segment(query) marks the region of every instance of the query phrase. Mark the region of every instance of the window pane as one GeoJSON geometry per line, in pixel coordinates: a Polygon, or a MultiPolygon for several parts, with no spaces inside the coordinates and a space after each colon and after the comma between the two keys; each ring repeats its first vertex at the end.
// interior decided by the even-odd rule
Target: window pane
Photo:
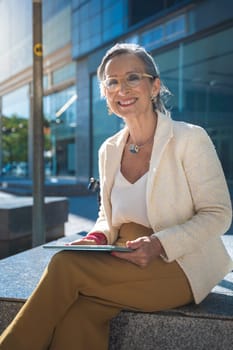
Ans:
{"type": "Polygon", "coordinates": [[[29,90],[28,86],[24,86],[2,97],[2,111],[3,115],[2,126],[2,149],[3,165],[2,174],[9,176],[17,176],[24,177],[28,175],[28,165],[27,161],[28,157],[28,135],[29,105],[29,90]]]}
{"type": "Polygon", "coordinates": [[[75,86],[51,95],[44,97],[44,114],[46,119],[45,138],[46,175],[74,175],[75,171],[75,156],[74,151],[76,120],[76,91],[75,86]]]}
{"type": "Polygon", "coordinates": [[[203,126],[208,132],[216,146],[217,151],[219,155],[229,184],[233,184],[233,119],[232,115],[233,107],[233,85],[232,81],[233,73],[233,42],[231,39],[233,35],[233,28],[226,30],[191,43],[183,44],[172,50],[156,56],[155,58],[160,68],[162,78],[168,86],[174,95],[173,101],[173,117],[179,120],[183,120],[203,126]]]}
{"type": "Polygon", "coordinates": [[[54,71],[53,74],[53,84],[55,85],[67,80],[68,80],[75,77],[75,73],[76,65],[75,63],[71,63],[59,69],[54,71]]]}

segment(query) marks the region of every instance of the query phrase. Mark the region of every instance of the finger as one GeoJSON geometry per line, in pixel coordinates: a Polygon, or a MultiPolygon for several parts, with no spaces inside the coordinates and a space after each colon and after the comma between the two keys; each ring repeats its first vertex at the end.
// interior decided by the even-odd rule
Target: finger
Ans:
{"type": "Polygon", "coordinates": [[[133,252],[129,253],[115,252],[115,251],[111,253],[111,255],[117,258],[119,258],[127,261],[136,265],[140,267],[142,267],[141,265],[141,261],[139,260],[142,260],[138,257],[136,251],[135,253],[133,252]]]}
{"type": "Polygon", "coordinates": [[[137,249],[141,247],[144,243],[146,241],[148,241],[148,237],[143,237],[145,236],[141,237],[140,237],[134,240],[128,241],[126,242],[126,246],[133,249],[137,249]]]}
{"type": "Polygon", "coordinates": [[[131,256],[129,256],[133,253],[122,252],[118,252],[115,251],[111,252],[111,255],[118,258],[126,260],[130,260],[131,258],[131,256]]]}
{"type": "Polygon", "coordinates": [[[83,239],[79,239],[81,240],[74,241],[69,243],[69,245],[96,245],[96,244],[95,240],[83,239]]]}
{"type": "Polygon", "coordinates": [[[128,262],[138,266],[142,268],[147,266],[147,263],[141,262],[137,257],[133,257],[133,253],[120,253],[112,252],[111,255],[117,258],[118,258],[128,261],[128,262]]]}

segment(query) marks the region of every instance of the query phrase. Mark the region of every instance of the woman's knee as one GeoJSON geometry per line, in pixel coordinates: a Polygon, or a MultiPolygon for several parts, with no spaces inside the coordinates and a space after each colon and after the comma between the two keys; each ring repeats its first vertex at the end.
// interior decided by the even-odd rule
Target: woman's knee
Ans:
{"type": "Polygon", "coordinates": [[[64,268],[65,261],[68,261],[69,259],[69,252],[64,251],[60,251],[53,255],[50,261],[48,266],[48,270],[51,270],[58,269],[60,270],[63,266],[64,268]]]}

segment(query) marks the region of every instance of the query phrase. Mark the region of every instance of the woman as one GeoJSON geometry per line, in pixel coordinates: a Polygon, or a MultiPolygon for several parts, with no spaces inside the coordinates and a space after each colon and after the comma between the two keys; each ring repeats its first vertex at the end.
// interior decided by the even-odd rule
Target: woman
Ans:
{"type": "Polygon", "coordinates": [[[220,237],[229,227],[232,215],[230,198],[220,163],[210,139],[202,128],[182,122],[172,121],[162,102],[161,96],[166,90],[161,83],[158,70],[152,58],[143,48],[133,44],[117,44],[108,51],[102,61],[98,70],[98,74],[102,94],[106,99],[109,110],[124,120],[126,125],[124,129],[104,142],[99,153],[99,164],[101,195],[101,206],[97,221],[92,231],[83,239],[70,244],[125,244],[132,252],[97,253],[91,252],[60,252],[53,257],[37,288],[12,323],[3,334],[0,341],[0,349],[28,350],[57,349],[101,349],[108,349],[109,320],[123,310],[155,311],[177,307],[193,302],[200,303],[217,283],[231,270],[232,262],[223,245],[220,237]]]}

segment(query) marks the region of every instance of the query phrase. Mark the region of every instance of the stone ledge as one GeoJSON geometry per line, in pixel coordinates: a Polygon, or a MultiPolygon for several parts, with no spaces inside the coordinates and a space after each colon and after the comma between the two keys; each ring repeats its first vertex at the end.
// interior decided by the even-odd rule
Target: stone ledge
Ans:
{"type": "MultiPolygon", "coordinates": [[[[1,198],[0,209],[0,259],[27,249],[31,248],[32,234],[32,215],[33,197],[19,197],[13,196],[11,197],[1,198]]],[[[68,218],[68,199],[64,197],[52,197],[48,198],[45,198],[45,220],[46,240],[50,241],[64,236],[64,225],[68,218]]]]}
{"type": "MultiPolygon", "coordinates": [[[[157,349],[176,350],[185,350],[189,349],[204,350],[219,350],[220,348],[226,350],[232,350],[233,338],[233,273],[231,272],[217,285],[203,302],[198,305],[190,305],[175,309],[153,313],[143,313],[124,311],[111,321],[110,344],[109,350],[153,350],[157,349]]],[[[0,260],[0,333],[5,328],[23,304],[34,288],[38,281],[44,268],[47,264],[54,253],[54,252],[38,247],[30,250],[2,260],[0,260]]],[[[233,258],[233,236],[224,236],[223,240],[230,254],[233,258]]],[[[77,235],[68,238],[70,240],[77,238],[77,235]]],[[[60,240],[67,240],[67,237],[60,240]]]]}
{"type": "MultiPolygon", "coordinates": [[[[188,314],[173,310],[175,311],[152,313],[139,313],[124,311],[112,320],[110,328],[110,345],[109,350],[153,350],[157,349],[172,350],[219,350],[220,348],[226,350],[232,350],[233,338],[233,318],[220,318],[207,317],[202,315],[188,314]]],[[[17,313],[23,304],[23,302],[8,300],[0,301],[0,334],[11,321],[17,313]]]]}
{"type": "Polygon", "coordinates": [[[110,331],[110,346],[109,350],[153,350],[157,349],[166,350],[217,350],[221,349],[228,350],[232,350],[233,338],[233,319],[229,320],[208,318],[203,317],[187,316],[177,313],[149,313],[143,314],[123,311],[116,318],[112,320],[110,331]]]}
{"type": "Polygon", "coordinates": [[[14,317],[23,305],[24,301],[15,300],[11,299],[7,300],[8,299],[0,299],[0,335],[2,332],[13,319],[14,317]]]}
{"type": "MultiPolygon", "coordinates": [[[[88,189],[88,181],[79,182],[72,180],[63,180],[57,179],[53,182],[46,180],[44,186],[44,192],[45,196],[67,196],[69,197],[87,195],[91,193],[88,189]]],[[[21,179],[6,179],[0,178],[0,190],[3,192],[20,196],[31,196],[33,191],[32,181],[28,180],[21,179]]]]}

